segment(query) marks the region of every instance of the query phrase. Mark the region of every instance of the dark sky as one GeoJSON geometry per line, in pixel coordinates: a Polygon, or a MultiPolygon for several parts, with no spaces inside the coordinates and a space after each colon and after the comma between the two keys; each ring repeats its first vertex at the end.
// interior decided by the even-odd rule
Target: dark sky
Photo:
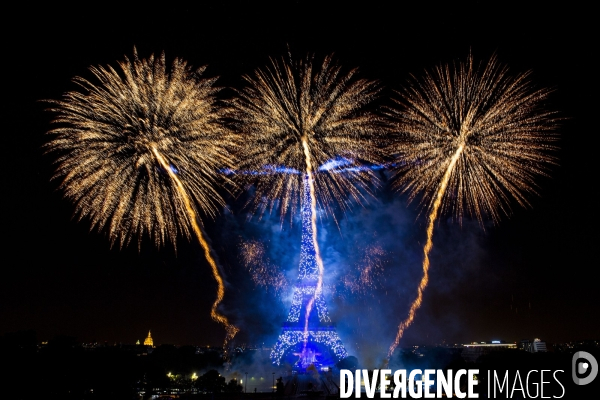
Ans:
{"type": "MultiPolygon", "coordinates": [[[[509,6],[491,9],[486,3],[415,7],[393,6],[371,1],[357,7],[298,1],[272,7],[250,3],[219,2],[216,6],[177,7],[165,2],[161,7],[72,9],[47,5],[35,8],[26,6],[8,17],[18,29],[4,32],[4,195],[3,276],[0,282],[0,333],[36,329],[39,342],[64,333],[82,341],[135,342],[152,329],[158,343],[220,345],[224,330],[208,318],[215,287],[198,245],[180,240],[176,257],[172,249],[156,249],[146,242],[142,248],[111,249],[105,235],[89,231],[89,222],[72,219],[73,208],[51,181],[52,159],[41,151],[52,117],[40,100],[57,98],[74,87],[73,76],[91,77],[89,65],[114,65],[136,47],[142,57],[165,50],[168,60],[179,56],[195,66],[208,65],[206,76],[220,76],[219,84],[227,88],[241,85],[240,76],[266,64],[269,56],[282,56],[290,48],[297,56],[313,51],[319,58],[333,52],[345,68],[359,67],[360,76],[381,81],[383,102],[413,74],[419,76],[425,68],[465,58],[470,50],[477,60],[487,60],[493,53],[515,73],[532,70],[534,85],[555,89],[549,105],[564,118],[560,128],[559,165],[550,172],[551,177],[538,179],[540,196],[530,198],[532,207],[524,210],[514,204],[513,215],[483,229],[474,221],[465,221],[462,226],[444,216],[436,229],[430,283],[420,312],[404,343],[460,342],[497,339],[510,341],[538,337],[554,342],[600,337],[595,251],[598,237],[593,183],[597,181],[596,151],[591,138],[597,128],[597,66],[592,61],[598,43],[592,41],[591,9],[509,6]]],[[[379,348],[386,348],[398,322],[404,318],[419,278],[425,220],[415,206],[385,187],[370,206],[340,217],[340,232],[329,219],[322,222],[324,253],[337,279],[359,262],[363,249],[378,245],[386,250],[382,283],[368,294],[352,296],[342,291],[330,295],[330,307],[343,339],[356,354],[365,350],[366,339],[379,338],[379,348]]],[[[253,285],[236,252],[241,240],[264,240],[271,262],[292,277],[297,266],[298,224],[278,229],[278,216],[248,223],[239,201],[231,200],[231,213],[205,223],[230,282],[224,310],[242,329],[239,342],[271,344],[290,306],[275,293],[253,285]]]]}

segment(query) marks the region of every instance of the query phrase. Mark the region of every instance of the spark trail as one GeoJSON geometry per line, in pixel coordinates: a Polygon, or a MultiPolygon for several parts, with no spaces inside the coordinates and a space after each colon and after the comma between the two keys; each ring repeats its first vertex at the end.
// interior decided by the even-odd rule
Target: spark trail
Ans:
{"type": "Polygon", "coordinates": [[[156,145],[152,145],[152,151],[159,163],[175,183],[177,191],[183,200],[192,228],[198,240],[204,251],[205,257],[209,264],[214,278],[218,284],[217,293],[217,297],[212,306],[211,311],[211,318],[225,326],[226,330],[226,336],[223,348],[226,348],[227,343],[236,335],[239,329],[230,323],[226,317],[218,312],[217,309],[224,297],[225,288],[223,279],[219,273],[219,269],[213,256],[209,245],[204,236],[201,228],[198,223],[198,219],[183,185],[168,163],[156,148],[156,145]]]}
{"type": "Polygon", "coordinates": [[[428,284],[429,278],[428,272],[430,264],[429,258],[429,254],[433,246],[433,239],[434,225],[437,218],[442,200],[452,173],[456,164],[464,149],[464,144],[461,144],[452,158],[438,189],[432,210],[428,217],[427,240],[423,250],[424,256],[422,267],[423,271],[423,276],[418,287],[418,293],[416,298],[411,305],[407,318],[399,325],[395,340],[390,347],[387,356],[387,362],[397,347],[405,331],[413,323],[416,312],[420,307],[422,302],[423,293],[428,284]]]}
{"type": "Polygon", "coordinates": [[[307,310],[305,318],[304,335],[304,349],[306,349],[308,338],[308,333],[309,317],[315,302],[322,290],[323,282],[324,269],[317,238],[316,211],[316,198],[313,177],[313,171],[308,143],[304,136],[302,139],[302,144],[306,160],[306,171],[309,188],[311,205],[311,216],[312,240],[315,251],[315,256],[318,269],[318,273],[317,284],[313,295],[307,304],[307,310]]]}

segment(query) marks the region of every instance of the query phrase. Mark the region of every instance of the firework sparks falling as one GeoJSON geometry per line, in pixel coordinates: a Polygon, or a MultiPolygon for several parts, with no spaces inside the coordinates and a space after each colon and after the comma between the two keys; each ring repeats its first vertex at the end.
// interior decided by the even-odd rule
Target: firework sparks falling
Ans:
{"type": "Polygon", "coordinates": [[[235,136],[222,128],[219,122],[223,112],[216,105],[214,79],[202,79],[203,68],[193,71],[183,60],[175,59],[171,68],[167,68],[164,55],[140,60],[134,49],[134,59],[120,62],[121,73],[111,67],[92,67],[91,72],[101,84],[95,84],[83,78],[74,78],[83,91],[66,93],[63,99],[51,102],[57,126],[48,132],[55,137],[45,147],[58,157],[55,178],[59,179],[66,198],[73,202],[79,219],[90,218],[93,229],[107,232],[111,243],[124,247],[136,236],[139,248],[143,236],[148,235],[159,248],[169,241],[175,245],[178,236],[191,237],[190,227],[202,246],[218,285],[217,299],[211,308],[211,317],[226,326],[228,340],[238,330],[216,311],[224,295],[224,283],[198,222],[196,207],[212,217],[225,203],[215,188],[221,167],[231,167],[231,150],[235,145],[235,136]]]}
{"type": "Polygon", "coordinates": [[[470,55],[466,63],[437,67],[420,81],[413,80],[398,103],[402,106],[402,111],[391,110],[389,115],[397,121],[396,131],[400,134],[399,140],[390,147],[391,152],[407,162],[398,164],[396,188],[409,193],[410,201],[422,194],[421,204],[426,206],[428,213],[427,240],[423,250],[423,277],[419,285],[417,297],[411,305],[408,316],[399,326],[396,337],[388,352],[388,360],[398,345],[403,333],[413,321],[428,282],[429,256],[432,247],[434,224],[440,212],[451,211],[459,219],[466,213],[481,221],[487,215],[497,222],[502,214],[508,215],[510,211],[509,201],[514,198],[521,206],[529,206],[525,195],[536,192],[535,176],[546,175],[547,167],[556,161],[551,152],[556,149],[553,143],[556,139],[554,113],[543,110],[543,104],[551,91],[545,89],[533,90],[529,82],[529,73],[510,76],[507,68],[498,64],[495,56],[483,67],[474,66],[470,55]]]}
{"type": "Polygon", "coordinates": [[[267,290],[272,289],[276,292],[280,292],[289,286],[285,276],[276,265],[272,264],[271,260],[265,255],[265,250],[264,246],[261,242],[254,240],[247,241],[242,241],[239,247],[243,265],[248,270],[255,285],[264,287],[267,290]]]}
{"type": "Polygon", "coordinates": [[[367,247],[364,251],[364,256],[361,261],[355,265],[356,271],[343,277],[343,286],[353,294],[364,294],[371,293],[382,286],[379,280],[383,277],[385,258],[387,255],[386,251],[379,245],[375,244],[367,247]]]}

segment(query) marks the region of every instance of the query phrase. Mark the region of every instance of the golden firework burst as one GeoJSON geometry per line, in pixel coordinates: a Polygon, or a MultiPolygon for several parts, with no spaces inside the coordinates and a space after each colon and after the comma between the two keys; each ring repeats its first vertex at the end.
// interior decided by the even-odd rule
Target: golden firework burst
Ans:
{"type": "Polygon", "coordinates": [[[191,197],[194,211],[198,208],[212,217],[224,202],[216,187],[220,177],[219,170],[234,165],[231,150],[235,143],[234,135],[221,127],[220,120],[224,110],[217,106],[215,96],[219,89],[214,86],[216,78],[202,78],[205,67],[194,70],[182,59],[175,59],[169,69],[166,63],[164,53],[158,58],[139,59],[135,50],[133,60],[126,59],[119,63],[120,71],[110,67],[90,67],[96,83],[80,77],[74,79],[81,91],[67,92],[61,100],[51,101],[50,111],[56,113],[55,127],[49,132],[53,137],[45,148],[56,156],[57,169],[54,177],[60,180],[65,196],[75,204],[77,216],[90,218],[93,227],[108,233],[111,243],[125,246],[136,236],[140,242],[146,234],[159,246],[171,241],[175,245],[177,236],[190,237],[190,214],[174,179],[169,175],[172,171],[184,184],[186,193],[191,197]],[[167,163],[169,171],[161,164],[167,163]]]}
{"type": "Polygon", "coordinates": [[[360,188],[368,190],[374,176],[371,170],[359,168],[363,161],[378,163],[382,161],[382,153],[379,146],[382,136],[381,119],[368,106],[379,94],[377,82],[356,78],[356,68],[344,74],[341,67],[334,62],[332,56],[327,56],[319,66],[311,55],[296,61],[290,58],[278,60],[272,59],[270,66],[243,77],[247,84],[231,102],[238,130],[244,138],[244,146],[241,152],[239,169],[251,171],[261,175],[246,175],[257,185],[253,211],[280,206],[283,216],[290,209],[293,214],[302,197],[304,176],[311,175],[318,205],[329,211],[334,200],[344,208],[348,207],[350,199],[361,202],[364,198],[360,188]]]}
{"type": "Polygon", "coordinates": [[[400,160],[397,164],[395,187],[401,191],[408,193],[411,200],[422,194],[422,202],[430,212],[434,205],[436,194],[454,156],[457,158],[448,178],[447,186],[442,199],[442,212],[451,212],[460,219],[465,213],[481,220],[486,214],[497,222],[502,214],[509,214],[511,197],[521,205],[528,205],[527,195],[536,191],[535,177],[547,174],[548,167],[557,161],[554,156],[557,120],[554,113],[544,108],[550,89],[532,89],[529,72],[512,76],[494,55],[487,64],[475,65],[471,55],[466,62],[440,66],[426,72],[422,80],[413,78],[408,86],[400,93],[399,108],[390,110],[389,114],[394,124],[394,131],[388,151],[400,160]]]}

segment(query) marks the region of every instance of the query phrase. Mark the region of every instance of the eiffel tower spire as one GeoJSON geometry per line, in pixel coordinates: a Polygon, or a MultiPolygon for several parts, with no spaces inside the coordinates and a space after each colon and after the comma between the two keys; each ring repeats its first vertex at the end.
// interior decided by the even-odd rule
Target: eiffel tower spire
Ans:
{"type": "Polygon", "coordinates": [[[302,227],[302,238],[298,280],[294,288],[292,304],[281,334],[271,353],[271,359],[274,364],[280,365],[283,360],[294,356],[298,358],[295,368],[304,369],[311,364],[318,364],[322,366],[327,366],[347,356],[347,352],[343,345],[329,316],[322,291],[318,294],[308,319],[308,329],[305,335],[304,326],[306,320],[307,304],[314,295],[317,286],[318,274],[318,269],[313,239],[311,200],[307,175],[303,182],[303,196],[301,205],[302,227]]]}

